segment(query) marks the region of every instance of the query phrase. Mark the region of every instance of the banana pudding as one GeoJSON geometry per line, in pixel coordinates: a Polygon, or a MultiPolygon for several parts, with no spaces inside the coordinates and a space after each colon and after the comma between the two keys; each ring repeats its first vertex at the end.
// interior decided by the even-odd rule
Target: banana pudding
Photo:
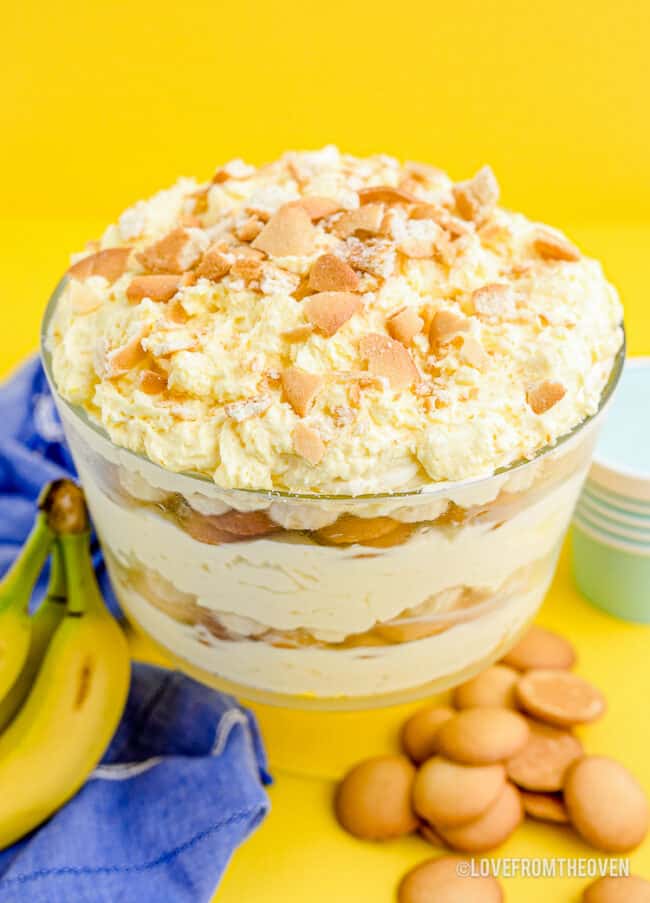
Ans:
{"type": "Polygon", "coordinates": [[[120,601],[135,622],[204,677],[250,697],[303,704],[342,705],[381,703],[433,691],[464,679],[504,652],[536,612],[552,575],[557,553],[587,469],[604,405],[620,372],[623,339],[620,302],[596,262],[584,257],[561,233],[500,208],[497,180],[487,166],[469,181],[455,182],[434,167],[377,156],[361,160],[328,147],[316,152],[290,153],[259,169],[237,160],[219,168],[207,184],[187,179],[128,210],[74,261],[48,309],[44,329],[44,359],[120,601]]]}

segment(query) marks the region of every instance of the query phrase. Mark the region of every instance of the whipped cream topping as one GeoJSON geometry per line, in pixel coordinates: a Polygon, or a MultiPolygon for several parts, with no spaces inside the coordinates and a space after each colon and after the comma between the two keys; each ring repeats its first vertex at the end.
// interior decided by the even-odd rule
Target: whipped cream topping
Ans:
{"type": "Polygon", "coordinates": [[[622,340],[620,303],[597,263],[582,256],[562,234],[498,207],[498,184],[487,167],[469,181],[456,184],[434,167],[377,156],[361,160],[327,147],[317,152],[289,153],[260,169],[234,160],[203,184],[187,179],[126,211],[73,265],[50,325],[48,340],[56,385],[63,398],[84,408],[117,445],[140,453],[170,471],[205,473],[223,488],[361,494],[484,476],[557,440],[596,410],[622,340]]]}

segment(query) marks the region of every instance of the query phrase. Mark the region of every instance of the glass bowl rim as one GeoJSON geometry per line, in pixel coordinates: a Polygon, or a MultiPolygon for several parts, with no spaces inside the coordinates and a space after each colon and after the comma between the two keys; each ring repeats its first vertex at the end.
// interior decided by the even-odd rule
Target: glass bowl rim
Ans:
{"type": "Polygon", "coordinates": [[[167,475],[172,475],[198,484],[195,491],[200,492],[199,486],[210,486],[224,493],[300,502],[337,501],[349,503],[359,501],[370,502],[441,496],[446,497],[467,487],[486,482],[500,476],[522,470],[567,443],[599,416],[610,400],[622,374],[626,352],[626,337],[624,321],[619,324],[623,334],[623,339],[614,359],[608,379],[602,392],[597,410],[579,422],[568,432],[540,448],[530,457],[520,458],[489,473],[458,481],[443,481],[427,483],[413,489],[359,494],[339,493],[299,492],[277,489],[262,489],[222,487],[206,474],[194,472],[168,470],[150,459],[145,455],[114,443],[104,428],[90,417],[83,408],[64,399],[58,391],[52,372],[51,361],[52,357],[47,345],[48,329],[58,300],[68,281],[68,277],[64,275],[57,284],[49,299],[42,319],[40,333],[40,354],[50,389],[58,404],[62,405],[100,438],[119,452],[136,458],[167,475]]]}

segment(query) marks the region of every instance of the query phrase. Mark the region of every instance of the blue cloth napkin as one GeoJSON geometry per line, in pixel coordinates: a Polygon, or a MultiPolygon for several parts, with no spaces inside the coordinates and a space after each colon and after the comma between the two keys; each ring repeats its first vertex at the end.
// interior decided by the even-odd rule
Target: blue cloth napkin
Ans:
{"type": "Polygon", "coordinates": [[[264,755],[254,718],[230,699],[178,673],[138,663],[123,720],[104,759],[78,795],[32,836],[0,854],[0,900],[6,903],[198,903],[209,901],[234,849],[259,825],[269,806],[261,781],[267,781],[264,755]]]}
{"type": "MultiPolygon", "coordinates": [[[[179,673],[135,663],[128,703],[118,731],[98,768],[75,798],[30,836],[0,854],[0,903],[202,903],[209,900],[234,850],[261,821],[270,807],[263,785],[269,782],[264,751],[254,717],[229,697],[216,692],[179,673]]],[[[39,360],[31,360],[0,388],[0,575],[6,570],[27,535],[34,516],[34,502],[44,482],[75,473],[39,360]]],[[[116,604],[100,554],[96,549],[98,575],[106,597],[116,604]]],[[[42,595],[45,577],[37,590],[42,595]]]]}
{"type": "MultiPolygon", "coordinates": [[[[54,479],[77,476],[70,452],[65,442],[63,431],[40,360],[34,356],[0,388],[0,576],[9,568],[31,527],[35,512],[35,502],[44,484],[54,479]]],[[[114,614],[120,610],[111,586],[97,541],[93,545],[93,555],[98,579],[106,601],[114,614]]],[[[37,604],[44,594],[48,576],[46,568],[34,592],[33,603],[37,604]]]]}

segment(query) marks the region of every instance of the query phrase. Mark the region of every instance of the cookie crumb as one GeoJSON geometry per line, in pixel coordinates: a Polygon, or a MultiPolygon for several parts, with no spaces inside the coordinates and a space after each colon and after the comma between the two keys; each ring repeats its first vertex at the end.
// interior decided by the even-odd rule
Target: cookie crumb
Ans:
{"type": "Polygon", "coordinates": [[[285,368],[281,375],[282,386],[287,399],[296,414],[301,417],[305,416],[311,408],[318,392],[323,384],[323,378],[295,366],[285,368]]]}
{"type": "Polygon", "coordinates": [[[293,444],[295,452],[301,457],[308,461],[312,466],[316,466],[322,459],[326,451],[326,447],[321,437],[317,431],[302,423],[298,423],[292,433],[293,444]]]}
{"type": "Polygon", "coordinates": [[[560,382],[544,381],[526,390],[526,399],[533,412],[538,415],[545,413],[549,410],[565,396],[567,390],[560,382]]]}

